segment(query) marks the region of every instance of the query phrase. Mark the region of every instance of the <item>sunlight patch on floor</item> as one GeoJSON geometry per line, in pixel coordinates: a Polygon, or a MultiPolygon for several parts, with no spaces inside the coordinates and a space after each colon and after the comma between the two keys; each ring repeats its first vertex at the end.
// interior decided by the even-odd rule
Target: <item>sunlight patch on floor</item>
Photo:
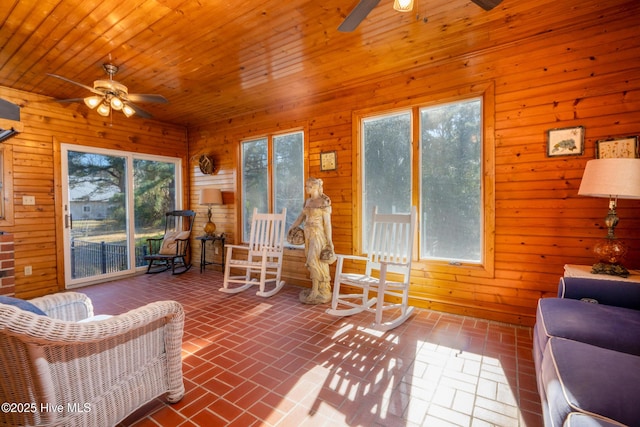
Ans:
{"type": "MultiPolygon", "coordinates": [[[[346,326],[335,333],[334,338],[350,332],[360,339],[348,354],[334,355],[324,364],[315,368],[307,374],[309,382],[321,376],[326,380],[313,391],[315,398],[314,407],[322,406],[321,413],[344,420],[368,419],[380,422],[401,418],[417,425],[430,426],[492,426],[503,427],[524,426],[517,404],[517,398],[499,359],[425,341],[417,341],[415,358],[410,366],[403,366],[406,360],[401,357],[381,357],[374,362],[361,346],[370,340],[358,335],[361,330],[346,326]]],[[[329,347],[326,354],[332,354],[329,347]]]]}

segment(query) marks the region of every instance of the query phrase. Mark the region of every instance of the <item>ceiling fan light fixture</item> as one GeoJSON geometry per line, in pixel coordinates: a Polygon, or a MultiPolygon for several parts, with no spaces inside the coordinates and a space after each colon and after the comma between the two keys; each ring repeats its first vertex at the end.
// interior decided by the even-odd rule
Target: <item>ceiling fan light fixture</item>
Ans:
{"type": "Polygon", "coordinates": [[[124,104],[123,102],[119,97],[115,96],[113,96],[110,101],[110,105],[112,109],[120,111],[124,106],[124,104]]]}
{"type": "Polygon", "coordinates": [[[397,11],[402,12],[408,12],[412,11],[414,3],[414,0],[395,0],[393,8],[397,11]]]}
{"type": "Polygon", "coordinates": [[[103,97],[99,96],[95,95],[97,96],[92,96],[84,98],[84,101],[85,105],[91,109],[95,108],[97,106],[103,101],[103,97]]]}
{"type": "MultiPolygon", "coordinates": [[[[151,118],[152,115],[131,102],[146,102],[165,103],[169,101],[161,95],[157,94],[135,94],[129,95],[128,88],[123,84],[113,80],[114,75],[118,72],[118,67],[112,64],[103,64],[103,69],[108,74],[109,80],[101,79],[93,81],[93,88],[83,84],[55,74],[48,74],[48,75],[82,87],[92,92],[94,95],[81,98],[87,107],[94,109],[101,115],[105,117],[111,115],[112,111],[121,111],[127,117],[131,117],[135,115],[145,118],[151,118]]],[[[66,102],[80,100],[78,99],[66,99],[58,102],[66,102]]],[[[502,1],[500,0],[482,0],[485,1],[502,1]]]]}
{"type": "Polygon", "coordinates": [[[105,117],[109,116],[110,112],[110,107],[107,103],[103,102],[96,110],[98,114],[105,117]]]}
{"type": "Polygon", "coordinates": [[[126,104],[123,104],[122,110],[123,114],[127,117],[130,117],[134,115],[135,114],[135,110],[133,108],[126,104]]]}

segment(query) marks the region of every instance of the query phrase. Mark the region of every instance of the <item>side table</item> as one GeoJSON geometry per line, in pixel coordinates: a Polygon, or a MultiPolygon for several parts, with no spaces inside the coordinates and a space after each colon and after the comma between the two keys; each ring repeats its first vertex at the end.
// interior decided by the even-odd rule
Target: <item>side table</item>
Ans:
{"type": "Polygon", "coordinates": [[[597,274],[591,273],[591,265],[576,265],[566,264],[564,267],[564,277],[582,277],[598,279],[615,280],[636,283],[640,283],[640,270],[629,270],[629,276],[625,278],[619,276],[604,274],[597,274]]]}
{"type": "Polygon", "coordinates": [[[224,234],[210,236],[210,235],[199,236],[195,238],[201,242],[201,251],[200,270],[201,274],[206,268],[206,265],[216,265],[221,266],[223,271],[225,266],[225,234],[224,234]],[[212,242],[212,246],[214,249],[214,255],[218,253],[215,250],[216,242],[220,242],[219,246],[220,248],[220,254],[221,262],[207,261],[206,251],[207,247],[207,242],[212,242]]]}

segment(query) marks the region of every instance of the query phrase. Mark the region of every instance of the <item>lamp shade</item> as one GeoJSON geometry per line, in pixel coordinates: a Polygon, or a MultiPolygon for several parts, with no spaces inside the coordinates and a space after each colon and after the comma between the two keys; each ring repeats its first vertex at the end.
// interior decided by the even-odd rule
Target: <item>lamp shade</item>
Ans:
{"type": "Polygon", "coordinates": [[[201,190],[199,204],[202,205],[218,205],[223,203],[221,190],[216,188],[205,188],[201,190]]]}
{"type": "Polygon", "coordinates": [[[579,195],[595,197],[629,199],[640,199],[640,159],[630,158],[612,158],[610,159],[596,159],[588,161],[585,169],[578,193],[579,195]]]}
{"type": "Polygon", "coordinates": [[[395,0],[393,8],[397,11],[402,12],[408,12],[412,10],[413,8],[414,1],[412,0],[395,0]]]}
{"type": "Polygon", "coordinates": [[[84,98],[84,102],[88,107],[92,109],[99,105],[103,100],[103,96],[92,96],[84,98]]]}

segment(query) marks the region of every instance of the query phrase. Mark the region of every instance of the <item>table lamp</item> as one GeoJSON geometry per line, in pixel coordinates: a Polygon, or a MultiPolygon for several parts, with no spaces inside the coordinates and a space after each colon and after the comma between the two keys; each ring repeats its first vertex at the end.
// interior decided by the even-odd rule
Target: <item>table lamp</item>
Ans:
{"type": "Polygon", "coordinates": [[[592,273],[597,273],[615,275],[626,277],[630,273],[621,264],[627,249],[623,242],[617,240],[614,234],[614,230],[619,221],[616,210],[618,199],[640,199],[640,159],[630,158],[609,158],[591,160],[587,162],[578,193],[579,195],[605,198],[609,198],[609,211],[605,219],[605,224],[609,230],[605,239],[594,246],[594,252],[599,262],[592,267],[592,273]]]}
{"type": "Polygon", "coordinates": [[[223,204],[222,195],[221,190],[216,188],[205,188],[201,190],[199,204],[208,206],[208,222],[205,224],[204,229],[205,233],[209,236],[213,236],[216,229],[216,225],[211,221],[212,213],[212,205],[219,205],[223,204]]]}

